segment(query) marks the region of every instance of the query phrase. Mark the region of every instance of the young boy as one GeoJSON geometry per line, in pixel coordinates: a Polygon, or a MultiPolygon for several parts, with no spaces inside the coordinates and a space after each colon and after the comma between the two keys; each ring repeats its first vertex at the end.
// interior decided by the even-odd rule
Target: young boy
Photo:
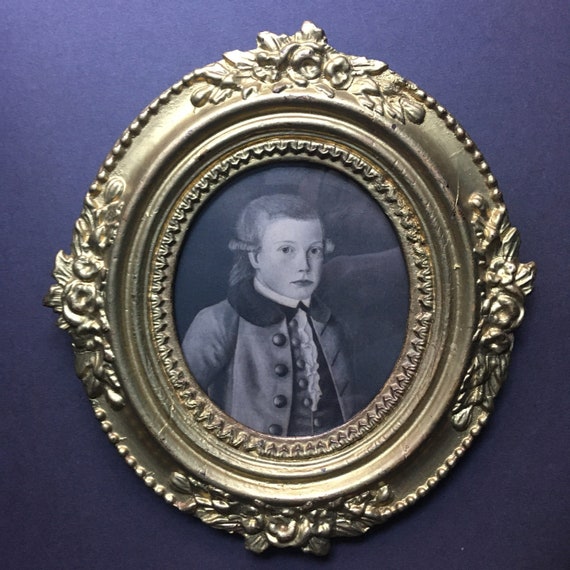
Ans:
{"type": "Polygon", "coordinates": [[[324,236],[322,224],[316,212],[298,196],[278,194],[255,199],[248,204],[239,217],[236,228],[236,238],[229,243],[235,256],[227,299],[203,310],[195,317],[184,338],[182,346],[190,371],[212,400],[231,417],[252,429],[275,436],[307,436],[319,434],[338,426],[356,413],[350,375],[350,366],[341,328],[327,307],[320,303],[314,292],[321,278],[324,254],[332,249],[332,245],[324,236]]]}

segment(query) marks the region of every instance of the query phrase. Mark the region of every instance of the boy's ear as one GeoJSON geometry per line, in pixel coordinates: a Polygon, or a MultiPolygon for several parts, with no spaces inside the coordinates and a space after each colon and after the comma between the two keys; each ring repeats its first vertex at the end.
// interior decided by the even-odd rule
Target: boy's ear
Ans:
{"type": "Polygon", "coordinates": [[[251,264],[254,269],[256,269],[259,267],[258,256],[258,252],[256,251],[250,252],[252,251],[248,252],[248,257],[251,264]]]}

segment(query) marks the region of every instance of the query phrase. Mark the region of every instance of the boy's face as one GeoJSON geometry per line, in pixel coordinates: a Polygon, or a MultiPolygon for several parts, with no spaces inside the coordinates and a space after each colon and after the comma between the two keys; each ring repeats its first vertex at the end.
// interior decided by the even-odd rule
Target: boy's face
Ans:
{"type": "Polygon", "coordinates": [[[323,231],[319,220],[301,220],[289,218],[279,218],[268,223],[262,233],[260,250],[249,254],[250,261],[256,272],[256,277],[264,284],[277,293],[296,300],[302,300],[310,297],[320,281],[324,255],[323,231]]]}

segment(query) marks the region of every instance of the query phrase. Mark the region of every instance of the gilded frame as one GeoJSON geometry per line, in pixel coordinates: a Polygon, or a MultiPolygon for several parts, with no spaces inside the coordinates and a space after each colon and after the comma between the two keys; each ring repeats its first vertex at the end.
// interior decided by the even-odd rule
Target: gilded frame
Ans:
{"type": "Polygon", "coordinates": [[[532,291],[535,264],[518,262],[519,234],[510,224],[498,185],[480,151],[453,117],[431,97],[381,62],[339,53],[329,46],[322,31],[307,21],[292,37],[262,32],[253,51],[227,53],[221,61],[190,73],[151,103],[126,130],[107,157],[89,191],[74,231],[71,254],[57,253],[53,284],[44,302],[59,314],[58,325],[71,334],[77,370],[107,437],[147,486],[168,502],[215,527],[244,535],[246,547],[260,553],[270,545],[326,554],[331,537],[359,535],[411,505],[445,476],[485,424],[506,373],[513,344],[513,332],[524,315],[524,297],[532,291]],[[320,436],[295,438],[274,436],[253,431],[220,411],[200,388],[185,364],[173,315],[173,286],[182,239],[209,200],[239,173],[283,161],[317,163],[338,171],[356,181],[389,217],[399,238],[409,277],[409,311],[404,344],[392,373],[371,402],[346,423],[320,436]]]}

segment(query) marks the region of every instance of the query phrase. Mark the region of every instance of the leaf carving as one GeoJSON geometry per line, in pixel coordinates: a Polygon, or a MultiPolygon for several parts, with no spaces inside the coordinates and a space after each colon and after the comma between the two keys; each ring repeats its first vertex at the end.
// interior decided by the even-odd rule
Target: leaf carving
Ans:
{"type": "Polygon", "coordinates": [[[423,105],[409,94],[414,90],[411,85],[395,73],[390,71],[385,63],[361,57],[342,54],[328,45],[324,32],[310,22],[305,22],[299,31],[291,36],[263,32],[258,35],[256,48],[250,51],[235,50],[225,53],[222,60],[194,72],[189,80],[190,102],[198,108],[208,104],[216,105],[239,93],[244,100],[256,94],[269,93],[276,94],[293,87],[312,89],[333,99],[339,91],[351,94],[362,106],[401,122],[408,120],[414,123],[421,123],[426,115],[423,105]]]}
{"type": "Polygon", "coordinates": [[[272,545],[281,548],[294,546],[317,555],[325,555],[330,549],[330,538],[337,536],[352,536],[365,532],[373,525],[383,520],[387,516],[381,508],[391,501],[393,496],[390,487],[381,482],[361,493],[345,499],[340,498],[330,502],[324,501],[320,504],[313,502],[294,507],[265,502],[258,499],[230,499],[228,494],[220,489],[178,472],[173,472],[170,478],[170,483],[175,490],[188,497],[176,503],[179,509],[191,512],[205,522],[217,528],[244,535],[246,548],[259,554],[272,545]]]}
{"type": "Polygon", "coordinates": [[[517,286],[525,296],[531,292],[533,288],[533,284],[536,270],[534,262],[525,263],[519,264],[518,269],[516,275],[515,282],[517,286]]]}
{"type": "Polygon", "coordinates": [[[264,534],[260,532],[253,535],[246,536],[245,541],[245,545],[246,549],[258,554],[266,550],[269,546],[269,542],[264,534]]]}
{"type": "Polygon", "coordinates": [[[232,51],[224,53],[224,60],[231,65],[239,69],[248,69],[252,68],[255,63],[255,56],[250,52],[245,52],[237,50],[232,51]]]}
{"type": "Polygon", "coordinates": [[[124,405],[124,399],[111,362],[115,359],[107,337],[108,326],[103,299],[103,285],[106,275],[106,265],[105,252],[115,239],[122,206],[122,198],[126,185],[121,177],[111,177],[103,187],[92,191],[87,195],[82,213],[75,226],[71,256],[61,252],[57,254],[53,275],[57,283],[51,287],[43,302],[59,314],[58,325],[71,334],[76,356],[75,366],[77,374],[82,381],[90,398],[96,398],[104,394],[114,408],[119,409],[124,405]]]}
{"type": "Polygon", "coordinates": [[[473,209],[472,222],[477,240],[475,251],[480,258],[481,280],[484,290],[480,316],[475,341],[476,351],[470,366],[462,382],[451,416],[453,426],[460,431],[466,430],[473,421],[476,408],[489,413],[492,409],[494,400],[504,380],[513,344],[513,331],[520,323],[524,314],[524,298],[532,291],[535,272],[535,263],[520,263],[518,257],[520,238],[518,231],[509,223],[504,204],[489,202],[478,193],[469,198],[473,209]]]}
{"type": "Polygon", "coordinates": [[[422,105],[415,101],[411,99],[407,98],[401,98],[400,103],[404,112],[406,117],[413,123],[418,124],[422,123],[425,117],[425,109],[422,105]]]}

